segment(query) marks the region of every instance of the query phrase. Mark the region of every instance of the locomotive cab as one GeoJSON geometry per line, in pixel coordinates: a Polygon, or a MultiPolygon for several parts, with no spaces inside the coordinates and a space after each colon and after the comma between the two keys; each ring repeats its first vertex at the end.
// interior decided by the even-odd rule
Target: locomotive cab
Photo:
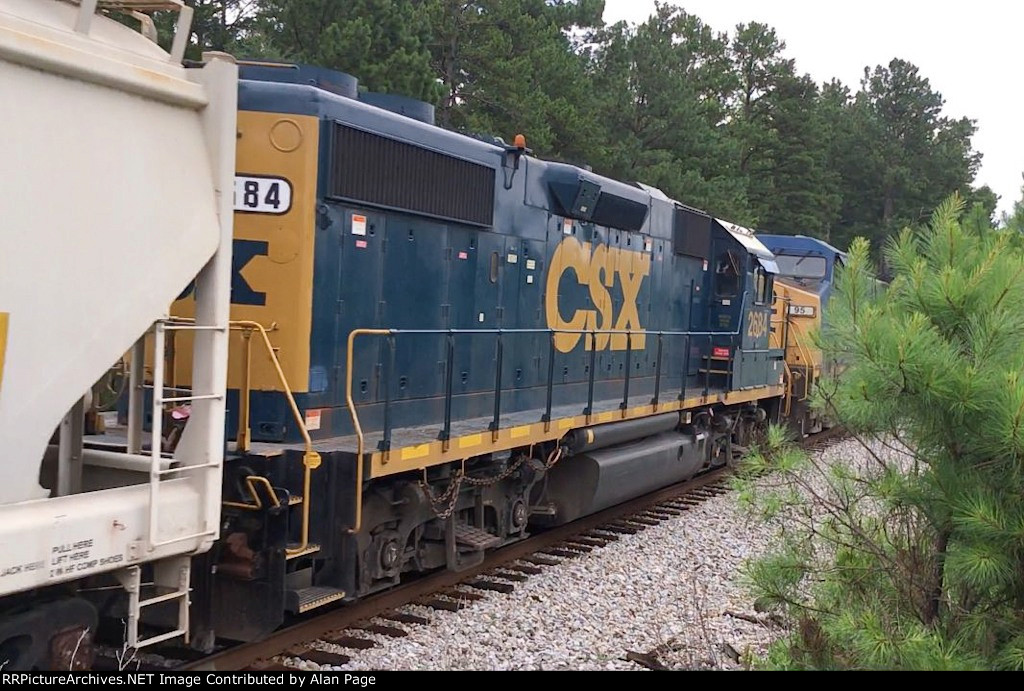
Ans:
{"type": "Polygon", "coordinates": [[[712,270],[705,273],[705,282],[709,296],[706,321],[703,325],[712,335],[708,337],[709,347],[702,352],[702,372],[709,386],[713,383],[728,389],[735,388],[742,389],[762,386],[770,382],[778,383],[782,376],[782,350],[770,344],[773,287],[778,268],[771,252],[756,238],[751,230],[720,219],[712,219],[712,270]]]}
{"type": "Polygon", "coordinates": [[[758,238],[776,257],[780,279],[789,284],[818,295],[823,306],[827,305],[835,280],[836,269],[843,264],[846,254],[822,240],[802,235],[759,234],[758,238]]]}
{"type": "Polygon", "coordinates": [[[795,236],[762,234],[757,237],[774,253],[779,270],[775,294],[774,316],[781,326],[773,335],[777,346],[786,349],[786,393],[782,413],[798,436],[815,433],[830,425],[828,417],[811,406],[814,385],[825,375],[832,373],[837,365],[824,361],[823,354],[815,342],[815,333],[821,328],[834,283],[836,269],[843,264],[845,254],[822,240],[800,235],[795,236]]]}

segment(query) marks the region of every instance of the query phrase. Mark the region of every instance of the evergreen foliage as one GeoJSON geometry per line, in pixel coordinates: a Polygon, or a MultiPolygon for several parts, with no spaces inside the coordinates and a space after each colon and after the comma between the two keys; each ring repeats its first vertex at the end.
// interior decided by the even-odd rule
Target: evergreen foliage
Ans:
{"type": "MultiPolygon", "coordinates": [[[[830,304],[829,327],[820,339],[828,354],[846,365],[840,377],[819,389],[819,404],[863,442],[867,461],[829,465],[811,458],[782,465],[773,491],[746,495],[762,517],[781,514],[787,518],[782,547],[746,571],[761,607],[777,609],[792,618],[798,632],[774,649],[768,664],[786,668],[953,669],[1021,669],[1024,665],[1024,424],[1024,244],[1018,234],[961,221],[965,202],[956,194],[939,205],[927,227],[904,230],[887,242],[883,252],[894,277],[887,290],[879,292],[867,241],[856,238],[830,304]]],[[[754,469],[767,465],[763,459],[754,457],[754,469]]]]}
{"type": "Polygon", "coordinates": [[[314,64],[350,73],[358,77],[362,86],[372,91],[393,92],[428,101],[436,101],[441,93],[429,64],[429,42],[433,34],[424,9],[412,0],[261,0],[258,20],[262,34],[268,42],[275,57],[314,64]]]}
{"type": "Polygon", "coordinates": [[[1024,233],[1024,187],[1021,188],[1021,198],[1015,202],[1012,212],[1008,214],[1004,214],[1002,220],[1002,225],[1008,229],[1018,233],[1024,233]]]}
{"type": "MultiPolygon", "coordinates": [[[[868,69],[856,91],[836,81],[818,85],[787,56],[785,40],[772,27],[756,22],[740,24],[727,33],[672,4],[658,3],[652,17],[639,24],[603,25],[604,0],[186,0],[197,8],[189,57],[198,58],[203,50],[225,50],[243,58],[295,60],[350,72],[366,89],[399,93],[436,103],[440,125],[462,131],[506,139],[523,132],[535,154],[589,167],[607,176],[654,185],[678,200],[763,231],[814,235],[845,249],[852,237],[865,236],[877,250],[899,227],[920,222],[953,190],[992,213],[997,199],[989,188],[971,189],[981,156],[972,149],[973,121],[943,114],[944,99],[914,65],[899,59],[868,69]]],[[[166,39],[172,24],[157,18],[166,39]]]]}

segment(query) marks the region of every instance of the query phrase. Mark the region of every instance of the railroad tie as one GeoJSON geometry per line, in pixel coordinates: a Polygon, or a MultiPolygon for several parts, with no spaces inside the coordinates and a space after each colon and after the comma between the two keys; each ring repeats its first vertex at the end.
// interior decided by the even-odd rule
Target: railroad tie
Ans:
{"type": "Polygon", "coordinates": [[[344,648],[349,648],[359,650],[377,647],[378,642],[368,639],[360,638],[348,635],[336,635],[328,637],[322,637],[322,641],[344,648]]]}
{"type": "Polygon", "coordinates": [[[523,558],[523,561],[540,566],[554,566],[560,564],[561,560],[539,554],[535,554],[528,557],[523,558]]]}
{"type": "Polygon", "coordinates": [[[648,526],[655,526],[660,525],[661,521],[653,518],[642,516],[633,516],[626,520],[629,523],[637,523],[642,524],[648,526]]]}
{"type": "Polygon", "coordinates": [[[536,575],[542,573],[543,569],[531,565],[521,564],[511,564],[501,567],[510,571],[517,572],[528,575],[536,575]]]}
{"type": "Polygon", "coordinates": [[[563,546],[567,549],[578,552],[588,553],[593,551],[594,546],[579,542],[574,539],[566,540],[563,546]]]}
{"type": "Polygon", "coordinates": [[[408,636],[408,631],[402,628],[377,624],[365,624],[354,628],[354,630],[364,631],[370,633],[397,638],[408,636]]]}
{"type": "Polygon", "coordinates": [[[682,497],[664,501],[659,505],[659,509],[664,509],[675,510],[683,512],[687,511],[693,503],[685,503],[682,497]]]}
{"type": "Polygon", "coordinates": [[[475,588],[488,591],[492,591],[506,594],[514,592],[515,588],[514,584],[480,579],[475,580],[466,582],[465,585],[475,588]]]}
{"type": "Polygon", "coordinates": [[[493,571],[484,574],[486,577],[503,579],[508,581],[519,582],[523,582],[528,580],[528,576],[521,573],[516,573],[505,571],[493,571]]]}
{"type": "Polygon", "coordinates": [[[608,536],[604,537],[599,537],[579,536],[571,539],[571,542],[575,545],[586,545],[592,547],[604,547],[614,539],[608,536]]]}
{"type": "Polygon", "coordinates": [[[601,530],[605,530],[610,532],[630,535],[637,534],[641,530],[638,528],[621,524],[610,524],[602,527],[601,530]]]}
{"type": "Polygon", "coordinates": [[[417,625],[425,625],[429,623],[429,619],[418,615],[395,611],[393,611],[378,615],[383,619],[401,623],[417,625]]]}
{"type": "Polygon", "coordinates": [[[485,599],[485,596],[480,594],[455,587],[441,591],[439,595],[463,600],[467,602],[475,602],[485,599]]]}
{"type": "Polygon", "coordinates": [[[296,656],[308,661],[321,665],[338,666],[346,663],[350,661],[351,657],[347,655],[341,654],[311,648],[302,651],[301,653],[296,654],[296,656]]]}
{"type": "Polygon", "coordinates": [[[583,555],[581,552],[570,551],[566,549],[552,548],[542,550],[541,554],[568,559],[577,558],[583,555]]]}
{"type": "Polygon", "coordinates": [[[422,605],[435,609],[453,612],[459,611],[469,606],[469,603],[465,601],[459,601],[445,600],[438,598],[421,601],[422,605]]]}
{"type": "Polygon", "coordinates": [[[593,539],[597,539],[605,541],[605,543],[616,541],[620,539],[620,535],[608,530],[604,528],[598,528],[585,533],[584,536],[593,539]]]}

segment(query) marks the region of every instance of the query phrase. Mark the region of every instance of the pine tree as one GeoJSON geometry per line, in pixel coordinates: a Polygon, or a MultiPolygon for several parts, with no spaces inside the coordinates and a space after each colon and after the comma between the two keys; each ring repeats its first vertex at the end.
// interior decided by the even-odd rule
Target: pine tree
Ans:
{"type": "Polygon", "coordinates": [[[750,567],[749,574],[765,606],[777,606],[794,618],[799,632],[774,651],[771,661],[779,666],[894,669],[1024,668],[1024,474],[1024,246],[1019,235],[960,223],[964,202],[956,195],[939,206],[927,227],[903,231],[885,245],[885,257],[895,276],[887,290],[879,292],[867,241],[856,239],[830,305],[829,328],[821,337],[827,353],[846,364],[838,379],[820,388],[819,401],[865,445],[867,462],[785,468],[775,503],[761,496],[761,508],[785,506],[792,519],[783,549],[750,567]]]}
{"type": "Polygon", "coordinates": [[[862,235],[872,240],[878,250],[886,239],[905,225],[924,222],[931,211],[954,189],[966,196],[980,164],[980,154],[973,151],[971,139],[976,130],[974,122],[966,118],[952,119],[943,115],[944,99],[914,65],[902,59],[894,59],[886,65],[865,70],[860,89],[847,103],[833,143],[832,159],[842,179],[840,222],[833,237],[842,248],[855,236],[862,235]]]}
{"type": "Polygon", "coordinates": [[[765,231],[793,234],[800,233],[826,238],[838,212],[838,176],[826,166],[827,144],[826,120],[822,116],[817,87],[810,76],[797,76],[794,60],[782,57],[786,46],[771,27],[755,22],[738,26],[730,47],[730,55],[737,78],[737,89],[732,101],[729,135],[737,140],[739,151],[739,173],[745,178],[749,203],[758,228],[765,231]]]}
{"type": "Polygon", "coordinates": [[[262,0],[258,26],[269,42],[270,56],[327,67],[349,73],[358,78],[361,86],[372,91],[395,93],[435,103],[440,95],[440,87],[431,69],[429,49],[430,27],[423,9],[414,0],[262,0]]]}
{"type": "Polygon", "coordinates": [[[714,31],[697,17],[673,6],[658,4],[656,14],[639,26],[617,24],[598,36],[593,67],[595,92],[601,96],[598,105],[604,141],[595,165],[601,172],[625,180],[638,181],[658,187],[671,197],[743,224],[754,221],[746,197],[745,180],[738,170],[740,156],[736,140],[730,137],[723,123],[727,118],[727,100],[735,90],[736,78],[729,61],[727,36],[714,31]]]}
{"type": "Polygon", "coordinates": [[[1018,233],[1024,233],[1024,187],[1021,188],[1021,199],[1015,201],[1012,211],[1008,214],[1004,212],[1001,221],[1002,225],[1008,229],[1018,233]]]}
{"type": "Polygon", "coordinates": [[[511,140],[516,133],[525,133],[529,146],[539,154],[587,164],[598,131],[593,104],[594,98],[586,68],[587,56],[580,39],[602,24],[603,1],[598,0],[473,0],[419,0],[418,5],[431,32],[428,42],[433,77],[444,87],[437,117],[446,127],[511,140]]]}

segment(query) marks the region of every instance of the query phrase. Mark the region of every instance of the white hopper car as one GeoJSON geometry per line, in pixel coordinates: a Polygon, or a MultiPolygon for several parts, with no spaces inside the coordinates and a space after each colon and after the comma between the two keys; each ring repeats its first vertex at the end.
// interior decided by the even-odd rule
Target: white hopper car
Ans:
{"type": "Polygon", "coordinates": [[[88,594],[106,588],[126,591],[124,618],[127,644],[136,647],[187,635],[190,556],[208,549],[218,535],[223,451],[237,78],[237,67],[229,56],[206,54],[201,70],[181,66],[192,12],[179,2],[0,0],[0,313],[0,661],[5,669],[86,668],[98,616],[88,594]],[[91,385],[127,351],[133,351],[128,444],[104,449],[83,445],[83,415],[91,385]],[[164,331],[194,330],[193,391],[185,395],[164,387],[160,353],[151,353],[145,378],[142,371],[146,344],[159,350],[164,331]],[[162,453],[160,413],[146,432],[145,418],[168,402],[191,405],[190,421],[173,454],[162,453]],[[154,43],[151,20],[136,11],[164,9],[179,12],[174,44],[167,52],[154,43]],[[194,280],[198,306],[194,324],[167,320],[168,305],[194,280]],[[138,623],[142,610],[158,604],[173,613],[163,634],[140,640],[138,623]],[[112,9],[140,20],[140,31],[104,15],[112,9]]]}

